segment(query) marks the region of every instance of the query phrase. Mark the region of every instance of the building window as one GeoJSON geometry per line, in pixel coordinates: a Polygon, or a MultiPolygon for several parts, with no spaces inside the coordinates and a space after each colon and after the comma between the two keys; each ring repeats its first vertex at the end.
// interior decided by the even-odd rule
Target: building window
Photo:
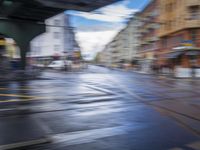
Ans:
{"type": "Polygon", "coordinates": [[[167,37],[165,38],[163,38],[162,43],[163,48],[167,48],[167,37]]]}
{"type": "Polygon", "coordinates": [[[54,51],[60,51],[60,45],[54,45],[54,51]]]}
{"type": "Polygon", "coordinates": [[[169,3],[167,4],[166,5],[165,11],[167,12],[169,12],[173,11],[173,3],[169,3]]]}
{"type": "Polygon", "coordinates": [[[164,26],[165,28],[165,30],[170,30],[171,28],[171,21],[167,21],[164,26]]]}
{"type": "Polygon", "coordinates": [[[51,27],[46,27],[46,32],[51,32],[51,27]]]}
{"type": "Polygon", "coordinates": [[[41,47],[39,46],[33,46],[32,54],[35,55],[37,55],[41,53],[41,47]]]}
{"type": "Polygon", "coordinates": [[[196,20],[200,19],[200,7],[198,6],[191,6],[190,8],[189,6],[190,19],[192,20],[196,20]]]}
{"type": "Polygon", "coordinates": [[[55,19],[54,22],[55,27],[56,26],[60,26],[60,20],[59,19],[55,19]]]}
{"type": "Polygon", "coordinates": [[[55,32],[53,33],[54,39],[60,39],[60,32],[55,32]]]}
{"type": "Polygon", "coordinates": [[[192,42],[194,43],[192,44],[195,44],[197,39],[197,33],[199,33],[195,31],[197,30],[191,30],[190,33],[192,42]]]}

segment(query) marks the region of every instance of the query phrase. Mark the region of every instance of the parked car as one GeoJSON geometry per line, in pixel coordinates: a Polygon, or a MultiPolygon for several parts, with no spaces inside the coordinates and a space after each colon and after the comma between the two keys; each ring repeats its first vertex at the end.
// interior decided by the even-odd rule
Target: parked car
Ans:
{"type": "Polygon", "coordinates": [[[70,68],[72,64],[72,61],[69,61],[65,60],[67,61],[62,60],[58,60],[56,61],[52,61],[47,67],[52,69],[61,70],[70,68]]]}
{"type": "Polygon", "coordinates": [[[38,64],[40,63],[36,64],[32,64],[33,67],[38,68],[44,68],[46,66],[43,64],[38,64]]]}

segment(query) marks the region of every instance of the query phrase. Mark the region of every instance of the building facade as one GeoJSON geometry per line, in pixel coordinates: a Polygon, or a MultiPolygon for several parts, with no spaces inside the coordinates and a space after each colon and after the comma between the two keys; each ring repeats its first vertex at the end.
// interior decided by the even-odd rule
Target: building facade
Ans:
{"type": "Polygon", "coordinates": [[[129,23],[126,28],[123,29],[106,48],[103,52],[106,52],[108,49],[111,53],[110,58],[113,63],[119,62],[123,60],[125,61],[129,61],[135,57],[139,57],[140,70],[146,72],[154,72],[169,73],[174,75],[178,77],[186,77],[195,76],[200,77],[200,9],[200,4],[199,0],[151,0],[143,10],[134,15],[135,17],[129,23]],[[136,19],[139,23],[139,25],[135,26],[136,19]],[[138,31],[139,33],[135,32],[138,31]]]}
{"type": "Polygon", "coordinates": [[[140,26],[140,21],[137,19],[133,18],[131,18],[127,24],[127,26],[118,33],[110,43],[106,45],[105,49],[100,53],[100,62],[107,65],[108,66],[118,66],[124,63],[131,64],[131,62],[133,62],[137,56],[138,42],[140,34],[138,31],[138,26],[140,26]]]}
{"type": "Polygon", "coordinates": [[[164,0],[160,0],[160,18],[159,18],[162,23],[162,24],[159,30],[160,44],[160,51],[158,54],[159,57],[161,62],[169,63],[173,66],[179,66],[183,68],[190,68],[194,66],[200,66],[200,52],[199,54],[200,46],[200,4],[199,0],[170,0],[166,1],[164,0]],[[169,57],[164,57],[164,56],[168,56],[169,57]],[[165,59],[165,58],[169,58],[170,59],[165,59]]]}
{"type": "Polygon", "coordinates": [[[127,26],[123,31],[123,49],[121,53],[124,53],[124,59],[129,62],[131,62],[136,59],[137,55],[137,53],[139,46],[139,39],[141,35],[139,31],[138,32],[138,28],[141,26],[141,22],[140,21],[135,18],[137,18],[137,14],[134,14],[136,15],[132,18],[130,20],[127,25],[127,26]]]}
{"type": "Polygon", "coordinates": [[[71,26],[69,21],[70,17],[70,16],[64,13],[57,15],[48,19],[45,21],[46,25],[46,32],[32,40],[31,45],[31,57],[39,58],[44,59],[60,59],[58,58],[63,57],[67,56],[70,57],[72,56],[74,51],[80,51],[80,48],[78,44],[75,39],[75,35],[74,30],[71,26]]]}
{"type": "MultiPolygon", "coordinates": [[[[138,53],[142,61],[141,65],[141,69],[147,72],[151,72],[155,67],[162,71],[168,68],[168,73],[174,72],[175,76],[180,76],[180,74],[186,74],[182,76],[188,77],[191,76],[192,68],[196,67],[197,69],[200,65],[200,39],[200,5],[199,0],[151,0],[149,4],[139,13],[139,19],[141,20],[142,24],[140,28],[141,35],[140,40],[140,47],[138,53]],[[177,72],[181,72],[179,75],[177,75],[177,72]]],[[[196,73],[198,77],[200,73],[196,73]]]]}
{"type": "Polygon", "coordinates": [[[141,35],[139,39],[139,44],[138,55],[140,58],[140,67],[141,71],[146,72],[151,72],[152,65],[153,65],[156,58],[156,53],[159,49],[159,45],[158,30],[160,25],[159,22],[159,0],[152,0],[142,11],[138,13],[138,18],[141,22],[141,26],[139,28],[140,33],[141,31],[141,35]]]}

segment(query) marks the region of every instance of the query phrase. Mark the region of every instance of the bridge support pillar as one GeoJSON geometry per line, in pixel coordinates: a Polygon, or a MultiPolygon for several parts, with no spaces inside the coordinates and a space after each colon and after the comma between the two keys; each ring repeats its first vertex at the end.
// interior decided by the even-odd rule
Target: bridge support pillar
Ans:
{"type": "Polygon", "coordinates": [[[21,63],[21,69],[23,69],[23,71],[26,67],[26,55],[29,50],[30,52],[30,41],[37,36],[45,32],[45,24],[39,24],[36,22],[30,21],[14,20],[10,20],[4,19],[6,20],[0,20],[0,33],[10,38],[13,38],[20,49],[21,63]]]}

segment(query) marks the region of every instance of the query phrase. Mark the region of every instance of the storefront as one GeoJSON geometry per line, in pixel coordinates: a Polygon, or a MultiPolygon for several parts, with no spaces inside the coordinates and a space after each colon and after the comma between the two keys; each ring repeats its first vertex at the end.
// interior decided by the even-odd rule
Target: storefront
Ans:
{"type": "Polygon", "coordinates": [[[175,77],[184,78],[196,77],[200,77],[200,48],[194,47],[187,47],[181,46],[183,47],[177,47],[172,49],[174,50],[164,55],[165,60],[165,66],[172,70],[173,70],[173,72],[175,77]]]}
{"type": "Polygon", "coordinates": [[[153,52],[148,52],[141,54],[139,63],[140,67],[140,70],[143,72],[148,73],[152,73],[152,67],[155,59],[154,54],[153,52]]]}

